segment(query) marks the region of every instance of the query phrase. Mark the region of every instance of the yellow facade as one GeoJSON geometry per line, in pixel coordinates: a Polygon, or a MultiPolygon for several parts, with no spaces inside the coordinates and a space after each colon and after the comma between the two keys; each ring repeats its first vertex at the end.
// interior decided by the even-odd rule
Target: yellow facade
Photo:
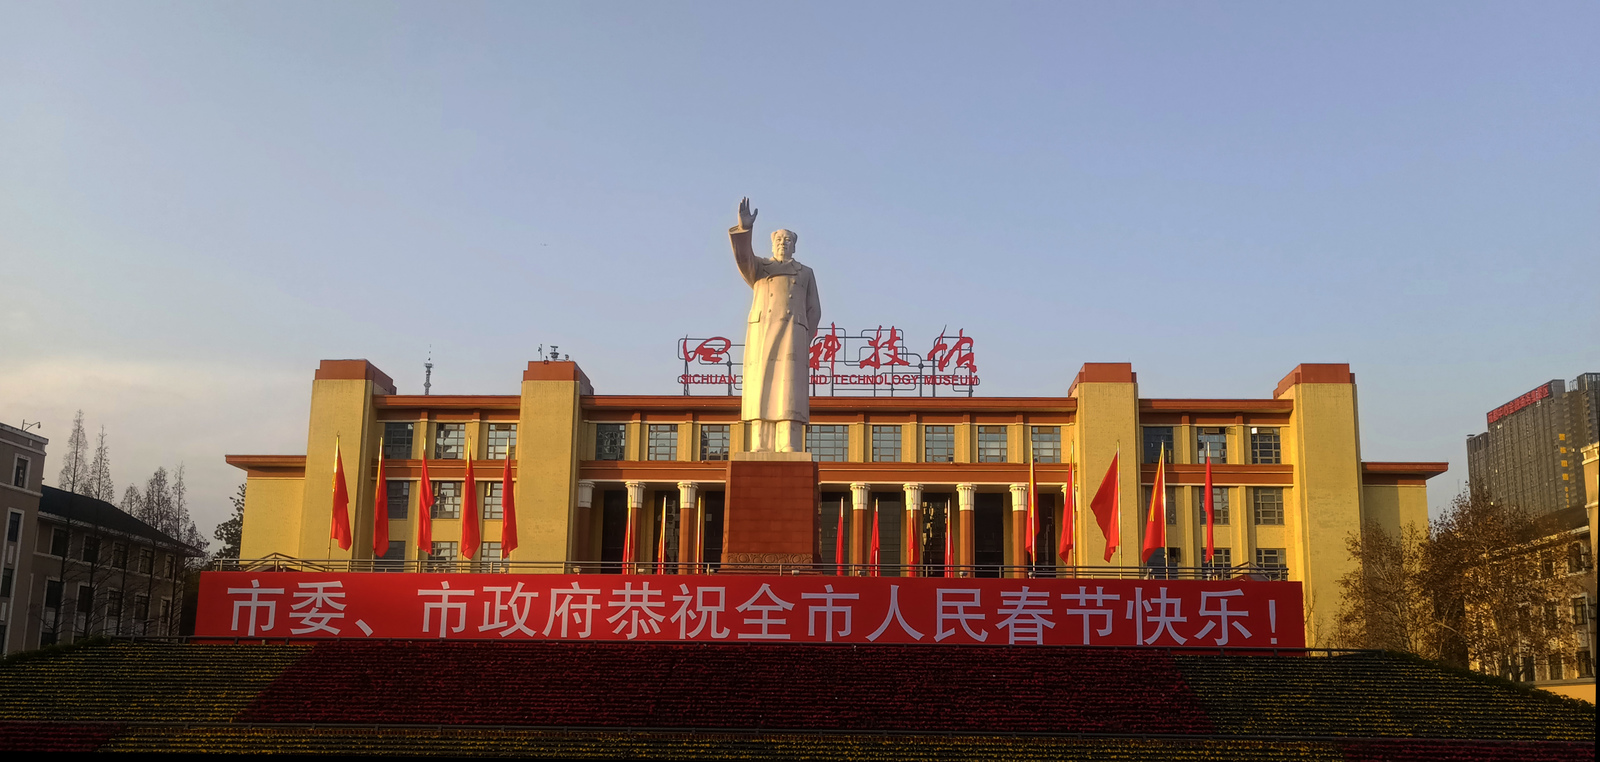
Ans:
{"type": "MultiPolygon", "coordinates": [[[[1406,523],[1427,524],[1426,479],[1445,470],[1439,463],[1370,463],[1361,461],[1356,388],[1346,365],[1300,365],[1268,397],[1216,400],[1156,400],[1140,398],[1136,378],[1128,364],[1087,364],[1059,397],[813,398],[813,424],[845,425],[844,460],[818,463],[823,499],[851,502],[863,487],[875,506],[880,496],[915,495],[923,516],[947,505],[957,553],[980,564],[1024,564],[1019,548],[1032,428],[1059,435],[1060,462],[1040,462],[1035,469],[1039,491],[1055,509],[1047,524],[1062,527],[1063,486],[1072,474],[1076,550],[1071,558],[1054,558],[1055,534],[1039,540],[1049,563],[1059,567],[1139,567],[1147,511],[1142,490],[1154,480],[1154,455],[1143,452],[1148,428],[1171,434],[1168,473],[1175,509],[1166,530],[1175,565],[1195,566],[1203,555],[1202,464],[1196,439],[1202,431],[1220,432],[1228,453],[1214,464],[1214,481],[1229,506],[1230,521],[1215,527],[1216,545],[1241,569],[1263,558],[1280,558],[1288,578],[1304,582],[1309,644],[1321,644],[1338,607],[1338,579],[1352,567],[1344,540],[1368,520],[1397,532],[1406,523]],[[1105,540],[1088,506],[1113,458],[1120,452],[1121,548],[1105,560],[1105,540]],[[928,462],[925,447],[927,425],[953,426],[955,463],[928,462]],[[873,426],[899,430],[901,453],[894,463],[873,460],[873,426]],[[979,430],[1004,431],[1003,462],[980,462],[979,430]],[[1251,448],[1270,432],[1281,449],[1269,461],[1251,448]]],[[[632,516],[637,561],[653,561],[668,506],[678,506],[671,518],[702,529],[720,507],[726,463],[706,458],[700,437],[725,425],[731,451],[743,451],[747,437],[736,397],[595,395],[586,376],[572,362],[530,362],[517,394],[469,396],[397,395],[387,377],[363,361],[324,361],[313,383],[306,455],[228,456],[249,473],[242,556],[260,558],[275,554],[302,559],[371,559],[374,520],[377,454],[387,424],[409,424],[413,439],[409,451],[389,454],[384,477],[413,485],[410,503],[390,523],[390,537],[406,560],[428,557],[416,545],[418,498],[415,487],[424,457],[435,483],[462,479],[463,460],[441,456],[433,441],[444,424],[464,425],[480,493],[501,479],[505,462],[488,456],[489,427],[515,424],[514,489],[519,531],[511,562],[611,563],[620,551],[621,516],[632,516]],[[335,438],[344,459],[357,540],[344,552],[329,540],[335,438]],[[650,460],[650,426],[660,433],[671,460],[650,460]],[[619,450],[601,452],[601,430],[623,432],[619,450]]],[[[434,541],[459,541],[461,519],[433,519],[434,541]]],[[[501,541],[501,519],[482,520],[482,540],[501,541]]],[[[705,558],[713,538],[670,559],[705,558]]],[[[901,531],[899,538],[927,542],[914,526],[901,531]]],[[[853,562],[865,544],[851,540],[853,562]]],[[[832,563],[832,539],[821,544],[832,563]]]]}

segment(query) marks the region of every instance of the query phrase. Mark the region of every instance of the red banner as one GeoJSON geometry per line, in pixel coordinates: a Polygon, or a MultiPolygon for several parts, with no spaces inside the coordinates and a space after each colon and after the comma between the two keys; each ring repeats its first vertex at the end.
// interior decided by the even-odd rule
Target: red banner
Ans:
{"type": "Polygon", "coordinates": [[[1152,646],[1304,647],[1300,583],[1235,580],[984,579],[751,576],[206,572],[202,576],[195,635],[205,637],[327,638],[342,637],[644,641],[1001,644],[1152,646]]]}

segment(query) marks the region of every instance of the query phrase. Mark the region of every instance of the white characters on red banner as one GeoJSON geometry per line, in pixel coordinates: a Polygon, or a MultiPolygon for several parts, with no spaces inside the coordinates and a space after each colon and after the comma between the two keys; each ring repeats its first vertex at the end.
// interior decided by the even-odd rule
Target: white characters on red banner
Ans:
{"type": "Polygon", "coordinates": [[[228,588],[227,593],[231,596],[244,594],[250,597],[246,600],[233,600],[231,633],[239,632],[239,619],[241,610],[248,610],[247,636],[255,636],[258,632],[258,612],[265,611],[267,621],[259,627],[259,631],[264,633],[272,630],[275,626],[277,601],[262,600],[263,595],[283,595],[285,588],[261,588],[259,580],[252,579],[250,588],[228,588]]]}
{"type": "Polygon", "coordinates": [[[935,643],[955,634],[955,627],[946,628],[947,622],[958,622],[967,636],[978,642],[985,642],[990,633],[981,628],[986,615],[981,612],[981,589],[938,589],[937,594],[937,613],[935,643]],[[972,622],[976,622],[980,625],[978,631],[972,628],[972,622]]]}
{"type": "Polygon", "coordinates": [[[1045,628],[1055,628],[1055,623],[1047,617],[1053,613],[1048,592],[1035,590],[1026,585],[1019,591],[1004,591],[1000,593],[1003,604],[997,613],[1006,615],[994,628],[1007,630],[1010,644],[1026,643],[1043,644],[1045,628]]]}
{"type": "Polygon", "coordinates": [[[418,596],[438,596],[438,600],[425,603],[423,607],[423,633],[428,633],[435,614],[438,618],[438,637],[445,638],[447,629],[452,632],[460,632],[465,629],[467,604],[464,600],[452,602],[452,598],[460,598],[469,599],[475,595],[476,591],[472,589],[451,590],[448,581],[443,581],[439,589],[424,589],[416,591],[418,596]],[[452,612],[456,614],[456,622],[453,627],[448,624],[452,612]]]}
{"type": "Polygon", "coordinates": [[[494,631],[498,630],[499,637],[506,637],[519,632],[535,638],[539,633],[527,626],[528,618],[532,612],[534,600],[539,594],[535,591],[523,591],[524,583],[518,582],[515,587],[501,586],[487,586],[482,588],[484,592],[493,593],[494,599],[492,604],[486,600],[483,604],[483,623],[478,627],[479,632],[494,631]],[[508,614],[511,621],[505,620],[508,614]]]}
{"type": "Polygon", "coordinates": [[[860,596],[856,593],[835,593],[832,584],[825,584],[823,593],[803,593],[801,598],[807,600],[821,600],[824,604],[809,606],[808,623],[808,635],[814,637],[819,613],[824,619],[825,642],[833,642],[835,634],[835,616],[842,613],[842,623],[837,631],[837,636],[844,637],[850,635],[852,627],[851,613],[853,608],[847,605],[843,606],[836,605],[836,601],[845,600],[858,600],[860,596]]]}
{"type": "Polygon", "coordinates": [[[612,595],[622,597],[608,602],[606,606],[620,609],[615,614],[607,618],[607,622],[615,624],[613,634],[621,634],[623,630],[627,629],[626,639],[632,640],[644,633],[657,633],[661,631],[659,623],[666,617],[657,610],[665,607],[665,600],[654,600],[665,594],[663,589],[651,589],[648,582],[643,582],[640,589],[634,589],[633,582],[628,582],[623,589],[612,589],[612,595]]]}
{"type": "Polygon", "coordinates": [[[345,618],[343,600],[345,596],[341,580],[311,583],[300,583],[294,597],[300,600],[292,605],[289,616],[300,621],[301,626],[290,628],[291,634],[304,635],[316,632],[325,632],[337,636],[341,631],[330,624],[333,620],[345,618]]]}
{"type": "Polygon", "coordinates": [[[916,630],[907,622],[900,608],[899,595],[899,585],[890,585],[890,601],[884,620],[876,630],[867,636],[868,641],[875,641],[886,633],[891,623],[897,623],[902,632],[919,642],[924,634],[916,630]]]}
{"type": "Polygon", "coordinates": [[[547,637],[551,637],[556,620],[560,620],[560,638],[569,638],[569,625],[579,625],[583,628],[578,633],[577,638],[584,639],[591,637],[593,618],[601,606],[593,600],[601,591],[597,588],[581,588],[576,581],[571,584],[571,588],[551,588],[551,606],[543,634],[547,637]]]}
{"type": "Polygon", "coordinates": [[[739,632],[736,638],[741,639],[789,640],[792,636],[787,633],[776,633],[771,631],[772,627],[786,625],[788,619],[772,617],[773,613],[778,613],[792,609],[795,604],[780,599],[772,590],[770,584],[764,582],[751,598],[738,606],[737,610],[743,612],[755,611],[760,613],[759,617],[743,619],[744,624],[758,626],[760,632],[739,632]],[[759,602],[764,595],[768,598],[766,603],[759,602]]]}
{"type": "Polygon", "coordinates": [[[668,621],[679,623],[679,640],[689,640],[699,637],[700,633],[709,626],[709,635],[714,639],[726,639],[732,631],[719,625],[719,616],[726,611],[726,587],[716,587],[697,586],[694,594],[690,595],[688,585],[680,584],[680,593],[672,598],[681,605],[668,621]],[[688,629],[689,621],[698,621],[692,630],[688,629]],[[714,603],[709,599],[714,595],[716,599],[714,603]]]}
{"type": "Polygon", "coordinates": [[[1095,593],[1086,593],[1086,586],[1080,586],[1077,593],[1065,593],[1060,595],[1060,599],[1078,602],[1078,608],[1068,608],[1067,615],[1082,617],[1082,645],[1092,644],[1090,619],[1097,616],[1102,618],[1104,626],[1093,631],[1102,638],[1113,633],[1113,611],[1105,605],[1107,601],[1121,600],[1119,595],[1104,593],[1104,586],[1097,586],[1095,593]]]}

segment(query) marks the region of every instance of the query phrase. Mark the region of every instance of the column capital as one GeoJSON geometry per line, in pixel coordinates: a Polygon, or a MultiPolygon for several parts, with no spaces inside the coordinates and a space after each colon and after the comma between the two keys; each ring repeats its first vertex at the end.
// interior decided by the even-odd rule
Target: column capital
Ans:
{"type": "Polygon", "coordinates": [[[591,480],[579,480],[577,484],[577,506],[583,508],[588,508],[592,506],[593,493],[595,486],[595,482],[591,480]]]}
{"type": "Polygon", "coordinates": [[[629,508],[637,508],[641,506],[643,501],[644,483],[639,481],[628,481],[624,483],[627,489],[629,508]]]}
{"type": "Polygon", "coordinates": [[[902,487],[908,503],[907,509],[914,509],[919,507],[920,500],[922,493],[923,485],[919,483],[904,483],[902,487]]]}
{"type": "Polygon", "coordinates": [[[1012,507],[1013,511],[1025,511],[1027,507],[1027,498],[1028,484],[1024,483],[1014,483],[1008,486],[1011,493],[1012,493],[1013,503],[1012,507]]]}
{"type": "Polygon", "coordinates": [[[678,481],[677,485],[680,495],[680,505],[688,505],[693,503],[696,497],[698,488],[698,483],[693,481],[678,481]]]}
{"type": "Polygon", "coordinates": [[[974,483],[960,483],[956,485],[958,497],[958,502],[959,510],[964,511],[970,511],[974,509],[975,495],[976,488],[974,483]]]}

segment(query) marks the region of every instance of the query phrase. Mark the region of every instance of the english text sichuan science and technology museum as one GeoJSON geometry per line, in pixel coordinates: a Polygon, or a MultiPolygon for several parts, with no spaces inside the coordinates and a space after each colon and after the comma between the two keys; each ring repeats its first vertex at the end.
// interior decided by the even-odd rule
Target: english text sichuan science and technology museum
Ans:
{"type": "MultiPolygon", "coordinates": [[[[1363,461],[1355,378],[1345,364],[1303,364],[1237,399],[1153,399],[1140,397],[1135,369],[1124,363],[1087,363],[1051,397],[986,397],[976,393],[975,374],[936,379],[938,369],[899,368],[901,379],[813,360],[809,423],[804,430],[807,479],[755,475],[746,480],[750,494],[802,495],[811,519],[736,523],[729,495],[730,470],[755,455],[734,387],[738,375],[726,340],[682,342],[684,393],[671,395],[600,394],[574,361],[536,359],[498,395],[401,395],[388,375],[364,360],[327,360],[314,372],[306,454],[229,455],[227,461],[249,474],[240,568],[319,561],[305,570],[657,575],[757,574],[1016,579],[1280,579],[1302,583],[1306,645],[1321,643],[1339,606],[1338,579],[1354,567],[1344,541],[1366,521],[1388,528],[1427,523],[1426,480],[1446,470],[1443,463],[1363,461]],[[330,536],[330,517],[341,499],[349,506],[348,550],[330,536]],[[1207,560],[1205,484],[1211,483],[1211,558],[1207,560]],[[1165,535],[1159,551],[1141,552],[1153,530],[1165,535]],[[1091,509],[1109,498],[1117,505],[1103,518],[1091,509]],[[515,539],[507,537],[507,509],[513,512],[515,539]]],[[[884,333],[868,330],[856,338],[881,350],[884,333]]]]}

